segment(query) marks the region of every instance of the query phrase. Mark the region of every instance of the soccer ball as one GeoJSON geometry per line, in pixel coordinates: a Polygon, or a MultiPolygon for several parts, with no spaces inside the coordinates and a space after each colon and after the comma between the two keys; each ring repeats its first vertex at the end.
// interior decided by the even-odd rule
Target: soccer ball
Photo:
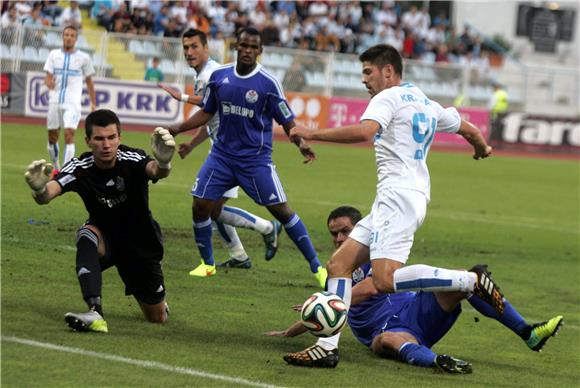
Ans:
{"type": "Polygon", "coordinates": [[[340,332],[343,328],[347,320],[347,308],[342,299],[335,294],[324,291],[315,293],[308,298],[303,305],[301,312],[302,323],[314,336],[321,337],[330,337],[340,332]]]}

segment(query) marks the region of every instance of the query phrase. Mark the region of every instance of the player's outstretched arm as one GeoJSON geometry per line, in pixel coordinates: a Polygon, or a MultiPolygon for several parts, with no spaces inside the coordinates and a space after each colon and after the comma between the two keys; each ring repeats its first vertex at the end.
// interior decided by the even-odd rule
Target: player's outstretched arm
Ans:
{"type": "Polygon", "coordinates": [[[179,90],[170,86],[166,85],[162,83],[158,83],[157,86],[165,91],[172,96],[176,100],[195,105],[199,105],[204,97],[202,96],[194,95],[190,95],[183,93],[179,90]]]}
{"type": "Polygon", "coordinates": [[[301,153],[305,158],[304,163],[310,163],[316,160],[316,155],[304,138],[300,136],[291,136],[292,131],[298,128],[300,130],[308,130],[304,127],[297,125],[293,120],[283,125],[284,132],[289,136],[289,138],[299,149],[301,153]]]}
{"type": "Polygon", "coordinates": [[[308,331],[308,329],[304,326],[300,320],[298,321],[297,321],[285,330],[281,331],[271,331],[264,333],[264,334],[268,336],[279,337],[294,337],[302,334],[308,331]]]}
{"type": "Polygon", "coordinates": [[[146,167],[146,171],[148,176],[153,179],[158,179],[167,177],[169,175],[171,168],[171,160],[175,152],[175,141],[169,130],[161,127],[156,127],[152,135],[151,146],[153,155],[156,160],[148,163],[146,167]]]}
{"type": "Polygon", "coordinates": [[[372,140],[381,126],[375,121],[371,120],[363,120],[361,123],[352,125],[335,128],[328,128],[311,130],[300,126],[290,129],[289,136],[292,141],[298,138],[302,138],[308,140],[313,140],[338,143],[355,143],[364,142],[372,140]]]}
{"type": "Polygon", "coordinates": [[[178,151],[179,156],[183,159],[196,147],[204,141],[209,138],[209,135],[206,127],[202,127],[196,129],[190,141],[186,143],[180,143],[178,151]]]}
{"type": "Polygon", "coordinates": [[[463,137],[473,146],[474,150],[473,158],[477,160],[489,157],[492,153],[492,147],[488,145],[478,128],[474,125],[468,121],[462,119],[459,131],[457,133],[463,137]]]}
{"type": "Polygon", "coordinates": [[[214,113],[210,113],[206,112],[202,109],[201,109],[196,112],[187,120],[178,125],[168,128],[171,134],[171,135],[175,136],[180,133],[194,129],[203,126],[213,117],[214,113]]]}
{"type": "Polygon", "coordinates": [[[32,190],[32,195],[35,201],[39,204],[46,204],[48,203],[57,196],[61,194],[62,190],[59,184],[54,181],[50,181],[50,176],[53,170],[52,164],[48,163],[43,159],[34,161],[28,166],[24,175],[26,182],[32,190]]]}

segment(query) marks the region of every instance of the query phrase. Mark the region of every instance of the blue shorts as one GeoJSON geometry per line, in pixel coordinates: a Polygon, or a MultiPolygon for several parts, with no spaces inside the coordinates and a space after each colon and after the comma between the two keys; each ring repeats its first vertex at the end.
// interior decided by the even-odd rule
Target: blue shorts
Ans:
{"type": "Polygon", "coordinates": [[[279,204],[287,202],[285,194],[274,164],[260,161],[240,161],[227,158],[210,153],[199,172],[191,192],[196,197],[216,201],[222,198],[225,192],[234,187],[239,186],[257,203],[264,206],[279,204]]]}
{"type": "Polygon", "coordinates": [[[458,305],[456,309],[452,312],[445,312],[438,303],[434,294],[430,292],[418,292],[413,300],[406,303],[398,313],[390,318],[382,329],[377,331],[373,337],[387,331],[394,332],[406,332],[411,334],[418,340],[419,344],[430,348],[442,338],[452,327],[461,312],[461,305],[458,305]]]}

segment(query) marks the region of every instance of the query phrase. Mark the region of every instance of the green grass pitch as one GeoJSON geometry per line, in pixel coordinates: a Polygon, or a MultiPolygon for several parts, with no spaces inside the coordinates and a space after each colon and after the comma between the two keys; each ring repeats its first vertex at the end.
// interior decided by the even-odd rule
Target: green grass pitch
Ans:
{"type": "MultiPolygon", "coordinates": [[[[184,161],[176,159],[171,177],[149,187],[151,207],[164,232],[166,243],[164,266],[171,314],[168,325],[146,324],[134,300],[124,296],[122,284],[113,268],[104,274],[103,301],[110,332],[105,335],[71,332],[63,322],[64,312],[85,310],[74,271],[75,230],[87,218],[83,204],[75,194],[67,194],[47,206],[36,206],[22,177],[26,166],[34,159],[46,158],[46,130],[41,126],[2,124],[1,233],[1,277],[2,385],[8,387],[43,386],[302,386],[386,386],[577,387],[580,382],[580,353],[579,162],[500,156],[476,163],[468,154],[431,151],[429,162],[432,179],[432,199],[424,226],[418,231],[409,263],[423,263],[454,268],[467,268],[478,262],[488,263],[504,294],[531,323],[562,314],[566,322],[558,336],[550,340],[542,353],[532,353],[518,337],[497,323],[479,315],[467,303],[455,327],[433,350],[473,362],[473,375],[451,376],[375,357],[345,329],[341,344],[341,362],[336,370],[312,370],[287,366],[281,358],[285,352],[298,350],[315,342],[310,334],[289,340],[263,336],[267,330],[283,329],[299,317],[291,308],[317,289],[305,261],[284,233],[278,255],[270,262],[264,262],[262,237],[243,229],[239,232],[254,265],[251,270],[222,270],[210,279],[191,279],[187,273],[200,260],[192,239],[189,189],[208,149],[204,146],[184,161]]],[[[322,260],[326,262],[333,248],[324,224],[329,211],[340,204],[351,204],[367,212],[373,200],[376,180],[373,149],[315,144],[318,159],[313,165],[303,165],[298,151],[288,142],[276,142],[274,158],[289,201],[306,224],[322,260]]],[[[123,132],[122,142],[148,150],[149,135],[142,132],[123,132]]],[[[268,213],[243,195],[231,204],[268,218],[268,213]]],[[[221,242],[215,238],[216,260],[227,259],[221,242]]],[[[77,137],[77,153],[87,150],[80,130],[77,137]]]]}

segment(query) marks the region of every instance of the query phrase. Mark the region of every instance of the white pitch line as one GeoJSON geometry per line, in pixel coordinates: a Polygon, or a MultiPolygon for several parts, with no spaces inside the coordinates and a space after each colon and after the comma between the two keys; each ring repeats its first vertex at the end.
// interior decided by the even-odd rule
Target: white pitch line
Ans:
{"type": "Polygon", "coordinates": [[[192,376],[221,381],[229,383],[237,384],[255,387],[272,388],[278,388],[281,386],[272,385],[230,376],[214,374],[184,367],[174,366],[154,361],[142,360],[125,357],[112,354],[102,353],[89,350],[58,345],[44,342],[40,342],[11,336],[2,336],[2,341],[15,343],[52,350],[108,360],[137,366],[149,369],[156,369],[166,371],[172,373],[192,376]]]}

